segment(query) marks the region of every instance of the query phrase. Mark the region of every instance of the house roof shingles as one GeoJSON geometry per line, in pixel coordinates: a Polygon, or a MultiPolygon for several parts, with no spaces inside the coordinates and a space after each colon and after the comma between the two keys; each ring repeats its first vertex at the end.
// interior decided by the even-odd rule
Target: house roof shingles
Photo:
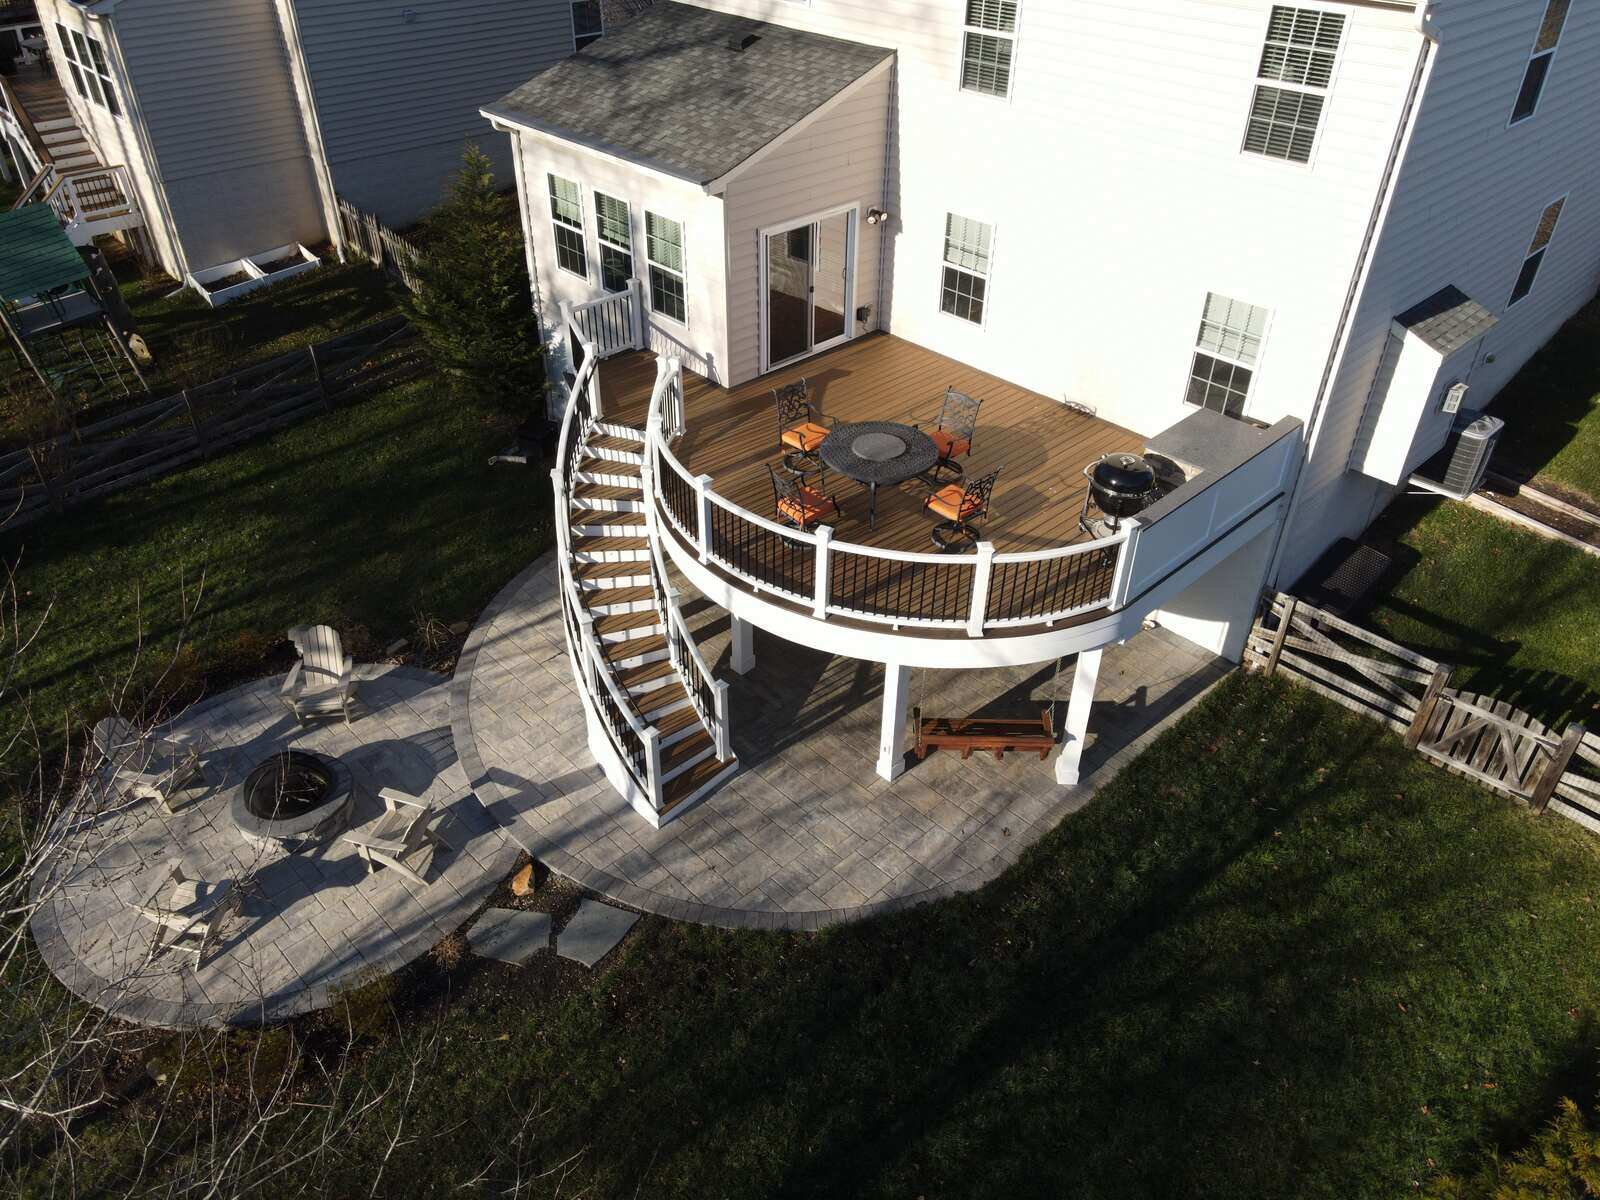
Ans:
{"type": "Polygon", "coordinates": [[[1480,337],[1499,321],[1489,310],[1453,285],[1449,285],[1396,317],[1396,321],[1441,354],[1447,356],[1480,337]]]}
{"type": "Polygon", "coordinates": [[[490,114],[597,149],[701,185],[726,174],[894,53],[891,49],[822,36],[679,3],[661,3],[572,56],[554,64],[486,110],[490,114]],[[743,51],[730,48],[730,44],[755,37],[743,51]]]}

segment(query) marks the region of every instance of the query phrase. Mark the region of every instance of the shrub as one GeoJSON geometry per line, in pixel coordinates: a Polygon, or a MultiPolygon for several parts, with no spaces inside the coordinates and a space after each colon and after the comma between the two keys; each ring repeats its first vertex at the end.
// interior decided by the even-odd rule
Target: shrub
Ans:
{"type": "Polygon", "coordinates": [[[1578,1105],[1571,1099],[1563,1099],[1557,1116],[1538,1134],[1533,1143],[1508,1160],[1494,1159],[1469,1179],[1448,1175],[1431,1182],[1424,1194],[1432,1200],[1584,1200],[1600,1196],[1600,1131],[1594,1130],[1578,1105]]]}

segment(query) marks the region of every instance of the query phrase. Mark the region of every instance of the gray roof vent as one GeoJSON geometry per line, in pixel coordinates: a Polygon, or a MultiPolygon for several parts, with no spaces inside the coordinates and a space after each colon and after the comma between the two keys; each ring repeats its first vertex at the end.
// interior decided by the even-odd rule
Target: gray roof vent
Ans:
{"type": "Polygon", "coordinates": [[[736,53],[742,53],[760,40],[760,35],[751,28],[730,33],[726,43],[728,49],[736,53]]]}

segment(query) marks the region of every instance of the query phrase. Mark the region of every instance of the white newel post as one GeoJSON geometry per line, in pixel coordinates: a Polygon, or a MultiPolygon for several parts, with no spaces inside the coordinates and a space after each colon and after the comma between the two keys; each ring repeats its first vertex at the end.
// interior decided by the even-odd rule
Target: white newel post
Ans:
{"type": "Polygon", "coordinates": [[[716,751],[719,761],[728,762],[732,757],[729,709],[729,683],[724,680],[718,680],[713,684],[714,706],[716,721],[716,751]]]}
{"type": "Polygon", "coordinates": [[[633,349],[644,350],[648,348],[647,341],[642,286],[639,280],[636,278],[630,281],[630,308],[633,324],[633,349]]]}
{"type": "Polygon", "coordinates": [[[814,572],[814,616],[820,620],[826,620],[830,586],[831,541],[833,536],[833,527],[821,524],[815,531],[816,541],[816,552],[814,572]]]}
{"type": "Polygon", "coordinates": [[[1102,660],[1103,649],[1097,648],[1078,654],[1074,673],[1063,746],[1056,763],[1056,781],[1063,786],[1075,786],[1079,783],[1082,753],[1102,660]]]}
{"type": "Polygon", "coordinates": [[[974,571],[972,594],[969,605],[967,631],[970,637],[979,638],[983,636],[987,605],[994,565],[995,547],[990,542],[979,542],[976,547],[976,561],[974,571]]]}
{"type": "Polygon", "coordinates": [[[1111,591],[1110,606],[1113,611],[1119,610],[1126,605],[1129,596],[1141,527],[1135,518],[1127,521],[1126,537],[1119,549],[1111,591]]]}
{"type": "Polygon", "coordinates": [[[709,494],[713,481],[710,475],[702,475],[696,478],[698,542],[699,558],[700,563],[707,563],[710,557],[711,535],[711,502],[709,494]]]}
{"type": "Polygon", "coordinates": [[[735,673],[745,675],[754,669],[755,663],[753,644],[753,626],[749,621],[730,615],[731,627],[731,666],[735,673]]]}
{"type": "Polygon", "coordinates": [[[660,737],[658,729],[653,725],[645,729],[643,737],[646,765],[646,782],[652,807],[659,814],[663,805],[663,794],[660,737]]]}
{"type": "Polygon", "coordinates": [[[885,780],[893,781],[904,771],[907,737],[907,711],[910,695],[911,667],[886,662],[885,671],[877,774],[885,780]]]}

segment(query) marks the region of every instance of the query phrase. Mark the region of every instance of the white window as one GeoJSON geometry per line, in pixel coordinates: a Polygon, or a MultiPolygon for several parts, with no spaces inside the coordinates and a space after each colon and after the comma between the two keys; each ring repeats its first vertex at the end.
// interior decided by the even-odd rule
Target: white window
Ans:
{"type": "Polygon", "coordinates": [[[593,42],[599,40],[604,34],[602,6],[599,0],[576,0],[571,5],[573,36],[575,50],[580,51],[593,42]]]}
{"type": "Polygon", "coordinates": [[[1509,309],[1531,294],[1547,250],[1555,234],[1567,198],[1563,197],[1551,203],[1544,209],[1533,239],[1507,303],[1509,309]]]}
{"type": "Polygon", "coordinates": [[[1018,0],[965,0],[965,10],[960,87],[965,90],[1001,97],[1009,96],[1016,39],[1018,0]]]}
{"type": "Polygon", "coordinates": [[[58,23],[57,29],[76,91],[82,97],[91,100],[114,115],[120,115],[120,109],[103,45],[99,40],[77,31],[70,31],[58,23]]]}
{"type": "Polygon", "coordinates": [[[1185,399],[1187,403],[1234,417],[1242,416],[1259,359],[1266,331],[1268,311],[1221,295],[1207,294],[1185,399]]]}
{"type": "Polygon", "coordinates": [[[941,284],[941,311],[981,326],[984,319],[992,255],[993,227],[986,223],[947,213],[941,284]]]}
{"type": "Polygon", "coordinates": [[[1516,124],[1533,116],[1539,104],[1567,18],[1570,0],[1549,0],[1524,75],[1509,123],[1516,124]]]}
{"type": "Polygon", "coordinates": [[[1243,147],[1243,151],[1300,163],[1309,163],[1332,81],[1346,19],[1342,14],[1314,9],[1303,9],[1280,5],[1273,6],[1257,79],[1266,81],[1255,86],[1243,147]]]}
{"type": "Polygon", "coordinates": [[[627,203],[595,191],[594,195],[596,212],[601,284],[608,291],[622,291],[628,289],[633,276],[633,261],[631,243],[631,212],[627,203]]]}
{"type": "Polygon", "coordinates": [[[650,310],[682,323],[687,321],[683,233],[680,222],[645,211],[647,261],[649,265],[650,310]]]}
{"type": "Polygon", "coordinates": [[[549,174],[548,180],[557,262],[560,268],[587,279],[587,264],[581,190],[577,183],[549,174]]]}

